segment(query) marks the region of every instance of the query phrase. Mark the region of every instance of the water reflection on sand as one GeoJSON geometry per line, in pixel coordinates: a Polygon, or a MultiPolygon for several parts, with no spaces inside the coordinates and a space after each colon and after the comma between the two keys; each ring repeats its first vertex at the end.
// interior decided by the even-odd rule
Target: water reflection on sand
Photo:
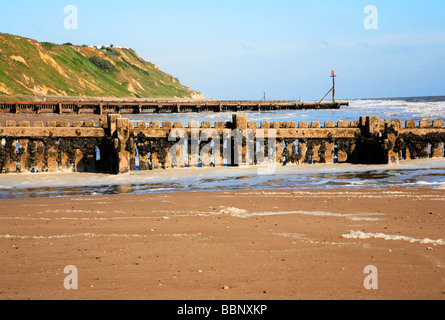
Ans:
{"type": "Polygon", "coordinates": [[[134,172],[126,175],[114,175],[89,173],[29,174],[5,174],[0,179],[0,199],[10,199],[97,195],[191,191],[206,191],[256,189],[304,188],[338,188],[343,187],[366,188],[391,187],[420,187],[445,188],[445,158],[443,159],[431,159],[403,161],[398,165],[356,165],[344,164],[322,165],[306,165],[287,167],[277,167],[267,173],[254,167],[234,168],[192,168],[134,172]]]}

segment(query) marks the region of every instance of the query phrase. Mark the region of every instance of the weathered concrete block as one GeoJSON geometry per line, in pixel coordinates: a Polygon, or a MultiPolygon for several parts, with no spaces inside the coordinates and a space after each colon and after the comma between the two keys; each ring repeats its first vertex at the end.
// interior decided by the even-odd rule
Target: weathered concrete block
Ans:
{"type": "Polygon", "coordinates": [[[415,128],[416,126],[416,122],[413,120],[407,120],[405,123],[405,128],[415,128]]]}
{"type": "Polygon", "coordinates": [[[420,120],[419,124],[419,128],[429,128],[430,126],[430,121],[428,120],[420,120]]]}
{"type": "Polygon", "coordinates": [[[309,128],[309,126],[308,122],[299,122],[298,126],[300,129],[305,128],[309,128]]]}
{"type": "Polygon", "coordinates": [[[57,121],[57,127],[70,127],[71,125],[69,121],[57,121]]]}
{"type": "Polygon", "coordinates": [[[269,129],[270,127],[270,122],[268,121],[261,121],[260,126],[262,129],[269,129]]]}
{"type": "Polygon", "coordinates": [[[147,123],[143,121],[139,121],[138,123],[137,121],[137,128],[140,129],[146,129],[147,127],[147,123]]]}
{"type": "Polygon", "coordinates": [[[350,124],[349,121],[340,120],[339,122],[338,120],[337,127],[340,128],[348,128],[350,124]]]}
{"type": "Polygon", "coordinates": [[[19,121],[18,123],[18,127],[30,127],[30,122],[28,121],[19,121]]]}
{"type": "Polygon", "coordinates": [[[102,119],[99,119],[99,127],[104,129],[108,128],[108,120],[104,118],[100,118],[102,119]]]}
{"type": "Polygon", "coordinates": [[[226,127],[226,123],[221,121],[216,121],[215,124],[215,128],[218,129],[224,129],[226,127]]]}
{"type": "Polygon", "coordinates": [[[433,120],[433,122],[432,127],[435,128],[443,128],[443,120],[433,120]]]}
{"type": "Polygon", "coordinates": [[[157,121],[151,121],[153,122],[149,122],[149,128],[154,129],[159,129],[160,127],[160,123],[157,121]]]}
{"type": "Polygon", "coordinates": [[[44,127],[44,122],[42,121],[36,121],[34,122],[33,123],[33,127],[42,128],[44,127]]]}
{"type": "Polygon", "coordinates": [[[47,127],[51,127],[53,128],[57,126],[57,121],[48,121],[46,125],[47,127]]]}
{"type": "Polygon", "coordinates": [[[116,128],[119,129],[123,128],[127,128],[129,127],[129,123],[130,123],[129,119],[125,118],[117,118],[116,121],[116,128]]]}
{"type": "Polygon", "coordinates": [[[257,123],[255,122],[248,122],[247,124],[247,128],[249,129],[256,130],[257,128],[257,123]]]}
{"type": "Polygon", "coordinates": [[[84,122],[82,121],[73,121],[72,127],[77,127],[75,128],[79,127],[83,127],[84,122]]]}
{"type": "Polygon", "coordinates": [[[202,121],[201,124],[201,128],[211,128],[211,122],[209,121],[202,121]]]}
{"type": "Polygon", "coordinates": [[[318,121],[313,121],[311,124],[311,128],[320,128],[320,122],[318,121]]]}
{"type": "Polygon", "coordinates": [[[235,114],[233,115],[232,116],[232,120],[233,128],[236,129],[244,130],[247,129],[247,115],[245,114],[235,114]]]}
{"type": "Polygon", "coordinates": [[[271,128],[278,129],[282,128],[282,122],[277,121],[273,121],[271,124],[271,128]]]}
{"type": "Polygon", "coordinates": [[[170,121],[163,121],[162,124],[162,128],[166,129],[170,129],[173,128],[173,123],[170,121]]]}
{"type": "Polygon", "coordinates": [[[402,127],[402,123],[401,120],[393,120],[390,122],[391,126],[392,124],[394,128],[400,129],[402,127]]]}
{"type": "Polygon", "coordinates": [[[6,127],[16,127],[16,122],[12,120],[7,120],[6,123],[6,127]]]}
{"type": "Polygon", "coordinates": [[[188,126],[188,128],[199,128],[199,122],[197,121],[189,121],[188,126]]]}
{"type": "Polygon", "coordinates": [[[288,121],[287,123],[286,121],[286,128],[290,128],[291,129],[296,128],[296,122],[292,121],[288,121]]]}
{"type": "Polygon", "coordinates": [[[335,122],[333,121],[325,121],[324,126],[326,128],[334,128],[335,126],[335,122]]]}
{"type": "Polygon", "coordinates": [[[379,133],[380,131],[380,122],[379,117],[375,116],[369,116],[371,117],[366,117],[366,120],[365,131],[367,135],[374,135],[379,133]]]}
{"type": "Polygon", "coordinates": [[[85,121],[84,124],[85,127],[96,127],[95,121],[93,120],[87,120],[89,121],[85,121]]]}

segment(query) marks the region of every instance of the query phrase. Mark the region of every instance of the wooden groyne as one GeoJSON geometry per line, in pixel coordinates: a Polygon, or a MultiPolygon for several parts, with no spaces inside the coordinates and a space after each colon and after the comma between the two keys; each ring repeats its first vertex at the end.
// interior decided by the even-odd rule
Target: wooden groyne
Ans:
{"type": "Polygon", "coordinates": [[[97,122],[91,121],[76,121],[72,123],[64,121],[35,122],[21,121],[7,121],[5,126],[0,128],[0,173],[73,171],[82,172],[124,173],[136,170],[152,170],[179,167],[233,166],[248,165],[264,166],[273,165],[300,165],[314,163],[324,163],[393,164],[402,159],[435,158],[444,157],[445,129],[441,120],[413,122],[389,121],[381,120],[377,117],[361,117],[356,121],[326,121],[323,125],[318,122],[248,122],[246,114],[234,114],[231,122],[215,122],[213,126],[209,121],[198,122],[192,121],[186,126],[179,122],[133,122],[116,114],[111,114],[97,122]]]}
{"type": "Polygon", "coordinates": [[[169,100],[152,100],[140,102],[124,101],[51,101],[17,101],[12,102],[4,101],[0,101],[0,114],[12,113],[15,114],[76,114],[139,114],[172,113],[209,112],[234,112],[257,111],[301,110],[312,109],[338,109],[342,106],[348,106],[349,102],[307,102],[285,101],[228,101],[206,100],[169,100]]]}

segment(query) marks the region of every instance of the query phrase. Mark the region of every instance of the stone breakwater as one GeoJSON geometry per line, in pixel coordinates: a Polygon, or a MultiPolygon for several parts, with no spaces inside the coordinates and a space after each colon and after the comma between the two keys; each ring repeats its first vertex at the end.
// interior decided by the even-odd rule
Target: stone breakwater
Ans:
{"type": "Polygon", "coordinates": [[[91,121],[49,121],[45,124],[40,121],[31,123],[27,121],[7,121],[5,126],[0,128],[0,173],[73,171],[84,172],[125,173],[136,170],[147,170],[166,169],[175,167],[300,165],[314,163],[396,164],[401,159],[437,158],[444,157],[445,129],[441,120],[406,121],[402,127],[402,121],[394,120],[390,122],[374,117],[362,116],[358,121],[327,121],[322,125],[318,121],[311,122],[248,122],[246,114],[233,114],[231,122],[200,122],[192,121],[186,126],[179,122],[133,122],[117,114],[111,114],[97,122],[91,121]]]}

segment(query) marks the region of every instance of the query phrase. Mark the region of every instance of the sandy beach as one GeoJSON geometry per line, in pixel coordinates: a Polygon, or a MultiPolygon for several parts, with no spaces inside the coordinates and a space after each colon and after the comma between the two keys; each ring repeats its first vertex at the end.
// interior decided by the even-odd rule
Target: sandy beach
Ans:
{"type": "Polygon", "coordinates": [[[367,299],[420,299],[445,300],[445,245],[444,241],[445,189],[369,189],[295,190],[257,191],[134,194],[0,201],[0,299],[81,299],[207,300],[214,299],[230,300],[367,299]],[[64,286],[64,268],[69,265],[78,268],[78,290],[67,290],[64,286]],[[379,273],[373,273],[375,289],[365,289],[366,266],[374,266],[379,273]]]}

